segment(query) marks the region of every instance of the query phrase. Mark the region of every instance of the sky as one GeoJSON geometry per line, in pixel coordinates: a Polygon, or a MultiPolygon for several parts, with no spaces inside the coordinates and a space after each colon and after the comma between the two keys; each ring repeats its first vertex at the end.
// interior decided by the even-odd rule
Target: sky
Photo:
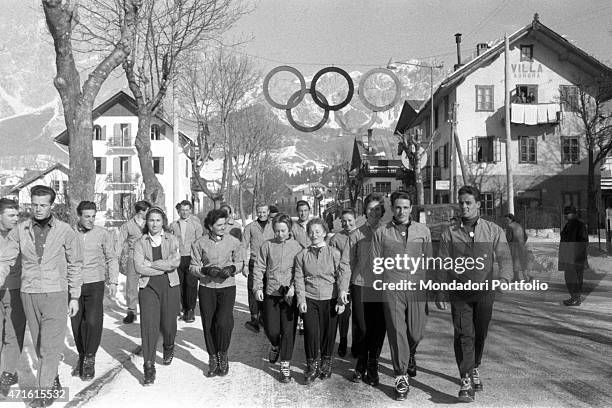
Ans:
{"type": "Polygon", "coordinates": [[[463,33],[462,56],[467,56],[474,50],[477,43],[503,38],[504,32],[510,34],[531,22],[535,12],[539,13],[541,22],[602,61],[612,66],[612,2],[608,0],[415,0],[245,0],[254,10],[242,18],[226,36],[226,41],[247,41],[242,47],[243,52],[254,57],[265,73],[277,65],[293,65],[308,76],[328,65],[334,65],[350,71],[385,66],[391,57],[394,61],[418,60],[442,62],[446,68],[456,63],[455,33],[463,33]]]}

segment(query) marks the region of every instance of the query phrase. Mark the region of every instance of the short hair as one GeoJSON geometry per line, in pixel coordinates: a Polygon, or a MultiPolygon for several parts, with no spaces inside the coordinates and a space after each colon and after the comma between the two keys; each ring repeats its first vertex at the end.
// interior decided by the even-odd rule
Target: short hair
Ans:
{"type": "Polygon", "coordinates": [[[565,215],[570,214],[577,214],[577,210],[575,206],[571,205],[564,207],[564,213],[565,215]]]}
{"type": "Polygon", "coordinates": [[[81,201],[78,205],[76,209],[78,217],[79,216],[81,216],[83,211],[88,210],[93,210],[97,211],[97,208],[95,203],[90,201],[81,201]]]}
{"type": "Polygon", "coordinates": [[[296,204],[296,210],[298,210],[300,206],[303,206],[306,205],[310,211],[311,208],[310,205],[307,201],[303,200],[298,200],[296,204]]]}
{"type": "Polygon", "coordinates": [[[293,222],[292,221],[290,216],[286,214],[282,213],[280,214],[279,214],[273,219],[272,223],[273,229],[277,224],[282,223],[286,224],[289,230],[290,231],[291,231],[293,222]]]}
{"type": "Polygon", "coordinates": [[[181,207],[184,206],[189,206],[190,209],[193,209],[192,204],[190,201],[186,200],[182,200],[181,202],[177,203],[175,207],[177,211],[180,211],[181,207]]]}
{"type": "Polygon", "coordinates": [[[512,221],[515,221],[515,217],[514,214],[510,213],[509,213],[504,216],[512,221]]]}
{"type": "Polygon", "coordinates": [[[269,206],[269,205],[265,203],[261,202],[257,203],[255,208],[257,209],[263,207],[264,207],[268,208],[269,211],[269,206]]]}
{"type": "Polygon", "coordinates": [[[13,209],[19,211],[19,207],[16,201],[6,198],[0,198],[0,214],[3,214],[6,209],[13,209]]]}
{"type": "Polygon", "coordinates": [[[140,212],[141,211],[147,211],[152,207],[150,203],[147,201],[143,200],[141,201],[137,201],[134,205],[134,206],[136,213],[140,212]]]}
{"type": "Polygon", "coordinates": [[[279,213],[279,209],[274,205],[270,205],[269,208],[269,212],[272,213],[279,213]]]}
{"type": "Polygon", "coordinates": [[[228,214],[225,210],[219,209],[213,209],[208,212],[205,218],[204,222],[204,226],[208,231],[212,231],[212,227],[220,218],[226,219],[228,218],[228,214]]]}
{"type": "Polygon", "coordinates": [[[342,211],[341,216],[347,214],[349,214],[353,216],[353,218],[357,218],[356,211],[352,208],[347,208],[342,211]]]}
{"type": "Polygon", "coordinates": [[[474,198],[476,202],[480,201],[480,193],[477,187],[468,185],[465,185],[460,188],[458,192],[458,196],[464,195],[465,194],[472,195],[474,198]]]}
{"type": "Polygon", "coordinates": [[[228,215],[230,215],[234,213],[233,209],[231,205],[227,203],[222,203],[220,207],[221,210],[227,209],[226,211],[228,215]],[[227,211],[228,210],[230,211],[227,211]]]}
{"type": "Polygon", "coordinates": [[[326,226],[324,221],[320,218],[312,218],[307,224],[307,225],[306,229],[308,234],[310,233],[313,226],[316,225],[320,225],[323,229],[326,234],[328,231],[327,226],[326,226]]]}
{"type": "Polygon", "coordinates": [[[148,223],[149,217],[153,214],[159,214],[162,216],[162,220],[163,224],[162,227],[164,231],[168,231],[168,222],[167,217],[164,211],[159,207],[151,207],[147,212],[145,218],[146,221],[143,230],[143,234],[147,235],[150,231],[148,227],[148,223]]]}
{"type": "Polygon", "coordinates": [[[411,205],[412,205],[412,199],[410,195],[407,191],[399,190],[392,193],[390,198],[391,204],[393,207],[395,205],[395,201],[399,199],[405,199],[409,200],[411,205]]]}
{"type": "Polygon", "coordinates": [[[50,196],[50,204],[53,204],[56,198],[56,191],[51,188],[47,186],[41,185],[35,185],[37,186],[33,186],[30,190],[30,193],[31,197],[37,196],[41,197],[42,196],[50,196]]]}
{"type": "Polygon", "coordinates": [[[385,209],[384,202],[385,204],[384,198],[383,196],[377,193],[370,193],[365,197],[363,207],[363,214],[366,215],[366,210],[370,202],[375,201],[376,201],[380,204],[381,208],[381,215],[385,216],[384,215],[385,213],[385,209]]]}

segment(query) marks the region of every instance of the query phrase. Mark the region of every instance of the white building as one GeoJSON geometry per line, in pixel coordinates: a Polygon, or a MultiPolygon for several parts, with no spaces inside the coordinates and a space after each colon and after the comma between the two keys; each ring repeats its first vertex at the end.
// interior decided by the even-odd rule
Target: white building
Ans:
{"type": "MultiPolygon", "coordinates": [[[[123,91],[120,91],[94,109],[93,114],[93,152],[96,170],[95,199],[100,212],[104,212],[107,226],[114,226],[129,218],[133,212],[133,203],[143,199],[144,186],[141,173],[138,155],[134,143],[138,126],[135,100],[123,91]]],[[[178,158],[173,156],[173,126],[161,116],[157,115],[152,118],[150,132],[153,168],[165,192],[165,208],[171,221],[175,216],[173,193],[173,172],[174,160],[178,160],[179,177],[178,194],[179,200],[192,200],[190,187],[191,165],[185,154],[181,152],[178,158]]],[[[55,138],[55,142],[65,149],[68,144],[68,136],[66,130],[55,138]]],[[[181,145],[185,145],[189,140],[186,135],[180,133],[181,145]]]]}
{"type": "Polygon", "coordinates": [[[53,188],[57,194],[55,204],[65,204],[66,194],[68,183],[68,169],[59,162],[43,171],[37,173],[24,179],[18,184],[11,188],[5,197],[17,200],[22,210],[27,210],[31,203],[30,191],[33,186],[40,185],[47,186],[53,188]]]}

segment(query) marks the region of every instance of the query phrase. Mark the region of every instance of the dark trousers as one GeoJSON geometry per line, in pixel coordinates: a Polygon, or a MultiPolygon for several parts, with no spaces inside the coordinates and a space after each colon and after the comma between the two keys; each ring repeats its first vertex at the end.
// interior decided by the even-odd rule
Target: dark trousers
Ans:
{"type": "Polygon", "coordinates": [[[144,361],[155,361],[156,348],[160,330],[162,334],[164,347],[169,347],[174,345],[177,328],[177,321],[176,317],[178,313],[180,292],[178,286],[170,287],[167,274],[150,277],[147,286],[139,290],[139,303],[141,314],[141,336],[144,361]]]}
{"type": "Polygon", "coordinates": [[[4,289],[0,291],[0,372],[16,373],[18,364],[23,347],[24,338],[26,323],[26,319],[19,289],[4,289]]]}
{"type": "MultiPolygon", "coordinates": [[[[383,300],[375,301],[369,298],[363,302],[363,311],[364,315],[366,332],[365,333],[365,345],[367,352],[367,357],[372,358],[379,358],[384,342],[386,334],[386,326],[384,316],[383,300]]],[[[373,292],[374,288],[369,287],[362,288],[367,292],[373,292]]]]}
{"type": "Polygon", "coordinates": [[[480,365],[489,325],[492,315],[494,300],[494,292],[480,292],[469,296],[463,297],[451,297],[450,301],[454,330],[454,344],[455,356],[461,377],[467,374],[471,375],[474,368],[480,365]]]}
{"type": "Polygon", "coordinates": [[[236,286],[220,288],[210,288],[203,286],[199,286],[199,303],[205,342],[208,354],[213,355],[219,352],[227,352],[229,347],[234,324],[233,311],[236,295],[236,286]]]}
{"type": "Polygon", "coordinates": [[[564,271],[565,282],[567,287],[568,291],[572,298],[576,298],[580,296],[582,292],[584,270],[584,266],[580,265],[575,267],[574,270],[568,270],[564,271]]]}
{"type": "Polygon", "coordinates": [[[180,264],[177,270],[179,276],[180,284],[181,305],[184,311],[195,309],[198,290],[198,278],[192,275],[189,271],[191,256],[181,256],[180,264]]]}
{"type": "MultiPolygon", "coordinates": [[[[248,302],[250,314],[252,319],[258,319],[260,313],[263,309],[263,302],[259,302],[256,298],[254,292],[253,294],[254,280],[253,273],[255,260],[249,260],[248,269],[247,285],[248,293],[248,302]]],[[[266,278],[264,275],[264,282],[263,280],[264,288],[265,293],[266,278]]]]}
{"type": "MultiPolygon", "coordinates": [[[[344,312],[338,316],[338,326],[340,339],[347,339],[351,318],[351,301],[345,307],[344,312]]],[[[353,345],[354,343],[354,337],[353,339],[353,345]]]]}
{"type": "Polygon", "coordinates": [[[79,355],[87,354],[91,354],[95,355],[100,345],[103,328],[103,305],[105,282],[100,280],[99,282],[86,283],[82,285],[79,301],[79,309],[76,315],[71,318],[71,325],[76,347],[79,355]]]}
{"type": "MultiPolygon", "coordinates": [[[[356,285],[351,285],[350,288],[352,308],[352,351],[356,356],[365,358],[367,356],[366,351],[367,350],[366,343],[366,326],[363,296],[364,287],[356,285]]],[[[341,314],[339,321],[342,317],[341,314]]]]}
{"type": "Polygon", "coordinates": [[[297,309],[295,305],[295,300],[290,306],[285,302],[281,296],[271,296],[265,295],[263,303],[263,308],[264,330],[272,346],[277,347],[280,345],[280,357],[282,361],[290,361],[292,357],[297,321],[297,309]]]}
{"type": "Polygon", "coordinates": [[[307,312],[302,315],[304,326],[304,341],[306,358],[311,359],[318,358],[320,353],[321,356],[331,356],[332,354],[336,335],[338,314],[335,311],[336,299],[326,300],[315,300],[306,298],[307,312]]]}

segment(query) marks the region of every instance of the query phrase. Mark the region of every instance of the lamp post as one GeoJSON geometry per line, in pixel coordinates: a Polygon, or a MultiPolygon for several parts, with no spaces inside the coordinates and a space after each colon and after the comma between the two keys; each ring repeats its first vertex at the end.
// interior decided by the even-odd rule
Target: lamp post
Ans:
{"type": "MultiPolygon", "coordinates": [[[[438,69],[443,68],[443,65],[430,65],[398,61],[391,61],[391,58],[387,65],[387,69],[394,70],[398,67],[394,64],[402,65],[417,66],[415,67],[428,68],[430,72],[430,137],[433,138],[435,122],[434,124],[433,82],[433,75],[434,69],[438,69]]],[[[434,189],[433,154],[433,140],[430,144],[430,204],[433,204],[434,198],[434,189]]]]}

